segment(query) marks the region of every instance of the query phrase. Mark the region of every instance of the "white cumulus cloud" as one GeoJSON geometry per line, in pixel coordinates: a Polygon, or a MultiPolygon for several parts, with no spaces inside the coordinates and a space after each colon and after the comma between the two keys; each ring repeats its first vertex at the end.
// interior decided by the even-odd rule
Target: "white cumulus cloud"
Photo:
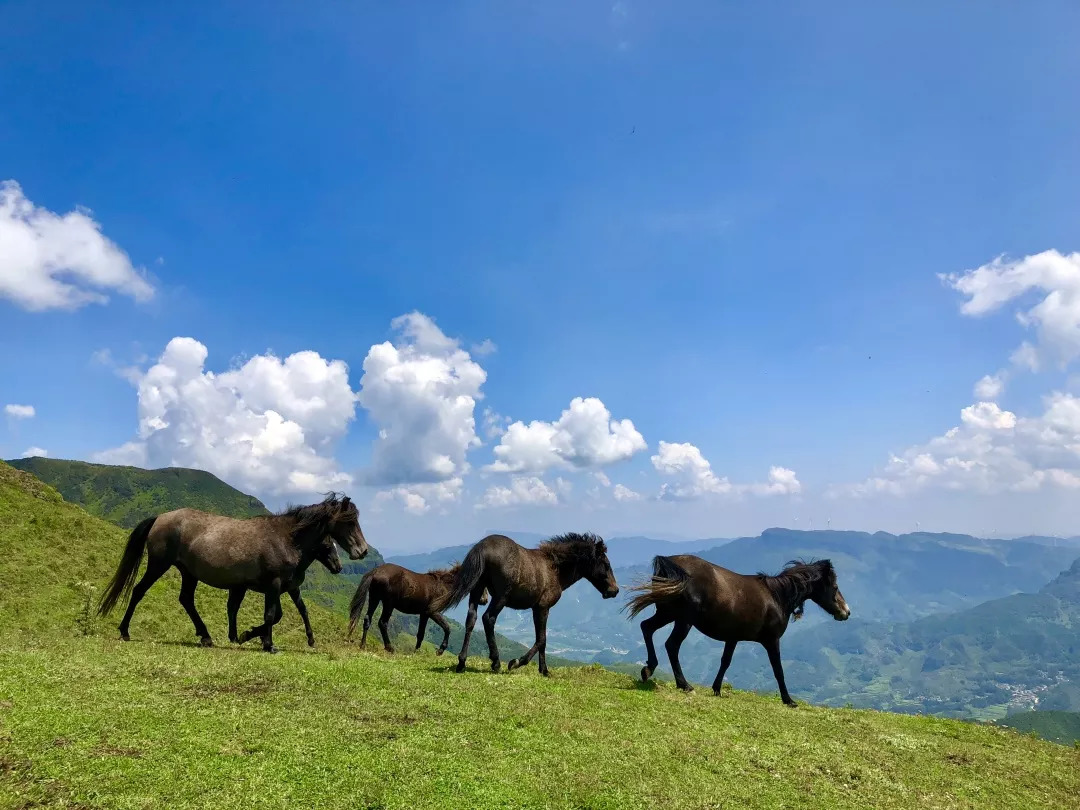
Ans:
{"type": "Polygon", "coordinates": [[[986,375],[977,382],[974,389],[975,396],[980,401],[995,401],[1004,391],[1006,375],[1004,371],[1000,371],[993,375],[986,375]]]}
{"type": "Polygon", "coordinates": [[[1069,394],[1054,392],[1044,398],[1044,413],[1033,417],[1021,417],[990,402],[980,402],[964,408],[960,414],[960,424],[923,444],[913,446],[892,457],[880,473],[858,484],[835,487],[829,493],[834,496],[867,496],[877,494],[905,495],[929,488],[986,493],[1009,491],[1030,491],[1048,487],[1080,489],[1080,399],[1069,394]]]}
{"type": "Polygon", "coordinates": [[[486,492],[482,500],[477,504],[477,508],[497,508],[521,505],[555,505],[559,502],[557,493],[537,476],[512,476],[509,482],[509,486],[492,486],[486,492]]]}
{"type": "Polygon", "coordinates": [[[672,482],[662,484],[659,497],[664,500],[691,500],[710,495],[739,495],[750,494],[762,497],[776,495],[794,495],[801,492],[801,484],[792,470],[777,466],[771,466],[767,482],[744,484],[732,484],[727,477],[717,476],[713,471],[710,463],[695,445],[688,443],[673,443],[661,441],[658,447],[658,453],[650,458],[654,467],[661,475],[673,478],[672,482]]]}
{"type": "Polygon", "coordinates": [[[476,431],[474,411],[477,400],[482,398],[481,389],[487,374],[455,340],[447,337],[430,318],[417,311],[394,319],[392,326],[399,333],[395,342],[386,342],[372,346],[364,360],[359,401],[380,431],[374,445],[372,465],[365,477],[367,483],[391,488],[445,482],[459,478],[468,471],[467,452],[481,443],[476,431]]]}
{"type": "Polygon", "coordinates": [[[435,483],[403,485],[379,491],[376,496],[377,502],[396,500],[410,513],[419,515],[428,512],[434,504],[456,501],[460,497],[464,483],[462,478],[454,478],[449,480],[435,483]]]}
{"type": "Polygon", "coordinates": [[[713,471],[710,464],[695,445],[688,443],[673,443],[660,441],[657,454],[650,458],[655,469],[661,474],[676,479],[671,483],[664,483],[661,488],[660,498],[672,500],[683,500],[697,498],[707,494],[726,494],[732,490],[732,485],[726,477],[718,477],[713,471]]]}
{"type": "Polygon", "coordinates": [[[621,484],[616,484],[613,489],[612,494],[615,500],[621,502],[627,502],[641,500],[643,496],[639,493],[621,484]]]}
{"type": "Polygon", "coordinates": [[[509,425],[494,452],[496,460],[486,468],[494,472],[539,472],[554,467],[573,468],[601,467],[625,460],[647,447],[644,439],[629,419],[615,420],[601,400],[594,397],[584,398],[576,397],[556,422],[534,421],[528,424],[518,421],[509,425]]]}
{"type": "Polygon", "coordinates": [[[124,251],[102,234],[100,226],[84,208],[60,215],[35,205],[27,199],[18,183],[9,179],[0,184],[0,295],[31,311],[58,309],[74,310],[87,304],[108,302],[106,291],[115,291],[143,301],[153,297],[154,289],[133,265],[124,251]]]}
{"type": "Polygon", "coordinates": [[[48,450],[35,446],[31,446],[22,453],[22,458],[39,457],[48,457],[48,450]]]}
{"type": "Polygon", "coordinates": [[[1038,302],[1030,308],[1016,312],[1017,319],[1022,326],[1035,330],[1036,342],[1023,342],[1012,355],[1014,365],[1037,370],[1048,361],[1055,361],[1063,366],[1080,356],[1080,253],[1063,254],[1054,249],[1043,252],[1012,261],[1000,257],[978,268],[961,273],[942,276],[943,280],[967,298],[960,309],[966,315],[979,316],[994,312],[1007,304],[1033,292],[1038,295],[1038,302]]]}
{"type": "Polygon", "coordinates": [[[34,417],[36,413],[35,409],[32,405],[18,404],[6,404],[4,410],[5,414],[11,418],[16,419],[29,419],[34,417]]]}
{"type": "Polygon", "coordinates": [[[282,359],[270,354],[254,356],[240,367],[219,374],[206,370],[207,347],[191,337],[173,337],[156,363],[135,380],[138,393],[138,439],[96,455],[98,461],[146,466],[177,466],[204,469],[245,490],[260,494],[314,493],[349,485],[352,477],[338,470],[332,455],[333,443],[343,435],[354,415],[356,396],[349,386],[347,365],[339,360],[326,360],[313,351],[300,351],[282,359]]]}

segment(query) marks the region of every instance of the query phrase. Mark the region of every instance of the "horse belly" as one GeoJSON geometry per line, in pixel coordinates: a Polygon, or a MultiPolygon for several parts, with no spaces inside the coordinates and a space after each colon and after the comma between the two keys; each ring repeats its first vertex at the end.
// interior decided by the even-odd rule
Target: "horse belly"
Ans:
{"type": "Polygon", "coordinates": [[[247,553],[246,549],[223,544],[193,543],[187,548],[180,551],[177,562],[201,582],[216,588],[228,588],[239,585],[253,583],[261,579],[263,568],[259,557],[247,553]]]}

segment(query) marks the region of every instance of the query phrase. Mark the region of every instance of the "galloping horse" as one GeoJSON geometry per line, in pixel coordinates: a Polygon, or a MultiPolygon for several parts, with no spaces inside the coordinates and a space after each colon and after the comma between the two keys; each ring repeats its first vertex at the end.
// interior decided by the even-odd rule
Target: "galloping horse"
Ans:
{"type": "Polygon", "coordinates": [[[180,601],[191,619],[203,646],[212,646],[212,639],[195,606],[194,594],[199,581],[225,590],[249,589],[264,593],[264,624],[245,632],[244,637],[262,636],[264,651],[275,652],[271,630],[281,617],[280,595],[298,585],[328,535],[354,560],[365,556],[369,548],[358,522],[357,508],[348,497],[340,498],[331,492],[321,503],[291,508],[278,515],[240,519],[215,515],[189,508],[177,509],[142,521],[130,535],[117,571],[103,594],[97,614],[106,616],[119,601],[130,594],[131,598],[119,628],[122,640],[129,640],[129,624],[136,607],[150,587],[174,564],[181,574],[180,601]],[[132,587],[145,549],[147,553],[147,568],[141,580],[132,587]]]}
{"type": "MultiPolygon", "coordinates": [[[[430,618],[443,630],[444,637],[435,654],[442,655],[449,644],[450,628],[444,617],[433,607],[448,595],[453,581],[461,566],[457,564],[449,568],[418,573],[395,564],[387,563],[378,566],[365,574],[355,592],[350,605],[350,621],[348,635],[352,634],[367,600],[368,608],[363,624],[361,647],[366,644],[366,637],[378,605],[382,603],[382,611],[378,625],[387,652],[393,652],[388,632],[388,622],[395,609],[404,613],[420,615],[415,649],[420,649],[430,618]]],[[[478,604],[487,604],[486,590],[478,604]]]]}
{"type": "Polygon", "coordinates": [[[569,533],[551,538],[535,549],[527,549],[504,535],[489,535],[473,546],[466,556],[454,581],[451,594],[436,608],[441,611],[458,603],[467,595],[470,599],[464,637],[456,671],[463,673],[480,600],[486,588],[490,594],[490,603],[483,618],[492,672],[498,672],[501,666],[495,636],[495,622],[502,608],[533,609],[535,643],[524,655],[509,662],[508,670],[527,665],[538,652],[541,675],[549,675],[546,660],[546,624],[549,610],[560,598],[564,590],[584,577],[606,598],[614,598],[619,591],[602,539],[592,534],[569,533]]]}
{"type": "MultiPolygon", "coordinates": [[[[246,631],[242,639],[237,633],[237,616],[248,589],[245,585],[230,589],[227,604],[229,640],[234,643],[243,643],[253,637],[252,630],[246,631]]],[[[314,558],[335,575],[340,573],[343,567],[337,552],[337,547],[334,539],[328,536],[320,543],[314,558]]],[[[303,622],[309,646],[314,647],[315,641],[309,617],[299,588],[304,578],[304,572],[299,572],[288,592],[303,622]]]]}
{"type": "Polygon", "coordinates": [[[713,684],[713,693],[718,694],[738,641],[755,641],[766,649],[784,704],[795,705],[787,690],[781,662],[779,641],[794,614],[796,619],[801,617],[805,601],[811,600],[839,621],[849,619],[850,610],[838,587],[835,570],[829,559],[813,562],[791,561],[777,576],[737,574],[694,555],[677,555],[672,557],[656,556],[653,561],[654,572],[650,582],[633,588],[638,594],[627,605],[632,619],[650,605],[656,605],[656,613],[641,623],[648,659],[641,673],[642,681],[648,681],[658,664],[652,634],[673,621],[675,626],[665,644],[677,687],[686,691],[693,689],[683,675],[678,657],[679,650],[692,626],[712,639],[725,641],[720,667],[713,684]]]}

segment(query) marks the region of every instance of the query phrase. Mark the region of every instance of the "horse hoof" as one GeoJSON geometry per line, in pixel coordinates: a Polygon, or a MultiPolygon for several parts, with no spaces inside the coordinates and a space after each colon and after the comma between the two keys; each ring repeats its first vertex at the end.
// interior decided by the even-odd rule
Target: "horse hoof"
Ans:
{"type": "Polygon", "coordinates": [[[540,674],[544,677],[550,677],[550,671],[545,668],[540,670],[540,674]]]}
{"type": "Polygon", "coordinates": [[[501,661],[492,661],[490,669],[492,673],[498,673],[501,669],[501,661]]]}
{"type": "Polygon", "coordinates": [[[213,646],[212,638],[208,636],[200,638],[200,646],[209,648],[213,646]]]}
{"type": "Polygon", "coordinates": [[[651,677],[652,671],[648,666],[644,666],[641,671],[641,679],[643,683],[648,681],[651,677]]]}
{"type": "Polygon", "coordinates": [[[445,652],[445,648],[438,648],[436,651],[436,656],[440,656],[444,654],[445,652]]]}
{"type": "Polygon", "coordinates": [[[464,661],[460,661],[455,668],[455,672],[460,673],[464,673],[466,665],[464,661]]]}
{"type": "Polygon", "coordinates": [[[716,697],[721,697],[722,695],[721,689],[714,688],[713,691],[713,695],[716,697]]]}
{"type": "Polygon", "coordinates": [[[799,705],[793,700],[789,700],[791,701],[784,701],[785,705],[789,708],[795,708],[799,705]]]}
{"type": "Polygon", "coordinates": [[[277,647],[272,645],[272,646],[263,648],[263,651],[269,654],[276,654],[280,652],[277,647]]]}
{"type": "Polygon", "coordinates": [[[507,663],[507,671],[510,672],[520,666],[516,658],[507,663]]]}
{"type": "Polygon", "coordinates": [[[129,634],[125,633],[121,633],[120,638],[121,641],[127,642],[131,640],[129,634]]]}
{"type": "Polygon", "coordinates": [[[307,641],[309,647],[315,647],[315,640],[313,637],[309,637],[307,641]]]}
{"type": "Polygon", "coordinates": [[[679,685],[678,688],[684,692],[689,693],[693,691],[693,687],[687,683],[688,684],[679,685]]]}

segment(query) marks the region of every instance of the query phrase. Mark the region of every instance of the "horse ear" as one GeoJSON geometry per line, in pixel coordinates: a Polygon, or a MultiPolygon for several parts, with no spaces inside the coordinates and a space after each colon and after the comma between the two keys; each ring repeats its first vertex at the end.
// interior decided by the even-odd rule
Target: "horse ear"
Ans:
{"type": "Polygon", "coordinates": [[[604,540],[600,539],[596,544],[596,548],[599,553],[606,554],[606,545],[604,540]]]}

